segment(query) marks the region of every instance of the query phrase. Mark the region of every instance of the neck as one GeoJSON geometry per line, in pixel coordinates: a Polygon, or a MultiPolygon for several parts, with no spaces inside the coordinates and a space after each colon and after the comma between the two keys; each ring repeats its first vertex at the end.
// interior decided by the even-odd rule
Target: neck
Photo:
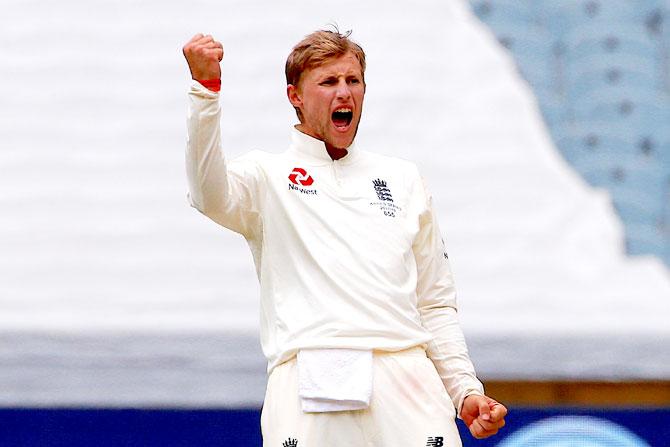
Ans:
{"type": "Polygon", "coordinates": [[[342,158],[348,154],[347,149],[343,148],[338,148],[333,146],[325,141],[319,136],[314,133],[307,130],[302,123],[295,126],[295,128],[305,134],[320,140],[324,142],[327,152],[332,160],[337,160],[342,158]]]}
{"type": "Polygon", "coordinates": [[[346,156],[348,152],[347,149],[339,148],[337,148],[327,143],[325,143],[326,149],[331,159],[336,160],[340,159],[345,156],[346,156]]]}

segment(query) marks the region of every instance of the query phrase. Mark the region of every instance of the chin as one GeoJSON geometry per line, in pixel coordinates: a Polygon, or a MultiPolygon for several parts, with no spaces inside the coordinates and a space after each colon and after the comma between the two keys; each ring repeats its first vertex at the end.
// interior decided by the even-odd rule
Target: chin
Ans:
{"type": "Polygon", "coordinates": [[[331,134],[331,139],[330,144],[335,147],[345,149],[350,146],[353,142],[355,138],[357,132],[357,128],[352,129],[348,129],[350,130],[345,133],[340,133],[336,131],[331,134]]]}
{"type": "Polygon", "coordinates": [[[333,138],[327,143],[330,145],[336,148],[341,149],[345,149],[349,147],[352,143],[353,141],[353,137],[345,138],[340,138],[342,137],[338,138],[333,138]]]}

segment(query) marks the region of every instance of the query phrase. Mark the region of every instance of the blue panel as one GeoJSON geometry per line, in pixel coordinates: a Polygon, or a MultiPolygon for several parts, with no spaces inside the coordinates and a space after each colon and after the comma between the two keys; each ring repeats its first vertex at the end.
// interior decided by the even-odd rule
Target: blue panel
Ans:
{"type": "Polygon", "coordinates": [[[136,410],[86,409],[1,409],[0,414],[0,446],[15,447],[141,447],[246,446],[260,446],[259,410],[136,410]]]}
{"type": "MultiPolygon", "coordinates": [[[[260,410],[131,410],[91,409],[0,409],[0,445],[15,447],[190,447],[228,447],[233,446],[260,447],[262,443],[259,428],[260,410]]],[[[474,440],[461,421],[458,422],[464,447],[508,447],[545,446],[537,441],[542,434],[544,441],[552,437],[566,441],[571,434],[566,432],[565,425],[588,428],[582,432],[583,443],[553,444],[552,445],[607,447],[666,447],[670,438],[670,408],[657,410],[641,409],[619,410],[575,409],[511,408],[506,425],[497,436],[484,440],[474,440]],[[612,439],[641,441],[646,444],[615,444],[612,439]],[[608,439],[610,444],[596,444],[594,439],[608,439]],[[519,444],[520,440],[536,440],[535,444],[519,444]],[[593,442],[588,445],[585,441],[589,435],[593,442]]]]}

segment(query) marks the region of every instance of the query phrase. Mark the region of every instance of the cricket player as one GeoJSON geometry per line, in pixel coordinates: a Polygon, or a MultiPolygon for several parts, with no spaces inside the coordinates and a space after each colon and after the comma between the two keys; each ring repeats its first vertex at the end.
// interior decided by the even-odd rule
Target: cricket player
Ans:
{"type": "Polygon", "coordinates": [[[182,49],[194,81],[189,90],[188,137],[186,158],[190,205],[217,223],[245,236],[253,256],[261,288],[261,345],[268,362],[268,382],[261,420],[264,447],[366,446],[383,447],[461,446],[455,418],[461,418],[476,439],[494,435],[505,423],[506,407],[486,395],[475,374],[457,318],[457,306],[451,269],[429,193],[414,163],[373,153],[356,146],[355,138],[363,109],[365,90],[365,54],[360,46],[338,31],[314,31],[295,46],[286,61],[287,97],[299,117],[286,151],[277,155],[254,150],[234,160],[226,160],[221,148],[220,65],[224,53],[222,44],[209,35],[196,34],[182,49]]]}

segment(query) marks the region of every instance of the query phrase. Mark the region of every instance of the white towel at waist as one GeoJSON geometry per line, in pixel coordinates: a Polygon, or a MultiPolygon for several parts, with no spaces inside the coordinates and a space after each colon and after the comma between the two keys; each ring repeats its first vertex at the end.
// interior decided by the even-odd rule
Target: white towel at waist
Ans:
{"type": "Polygon", "coordinates": [[[299,395],[301,399],[303,412],[325,412],[366,409],[369,405],[372,391],[372,380],[373,376],[372,365],[373,355],[372,350],[348,349],[336,349],[308,349],[300,350],[297,355],[299,382],[299,395]]]}

